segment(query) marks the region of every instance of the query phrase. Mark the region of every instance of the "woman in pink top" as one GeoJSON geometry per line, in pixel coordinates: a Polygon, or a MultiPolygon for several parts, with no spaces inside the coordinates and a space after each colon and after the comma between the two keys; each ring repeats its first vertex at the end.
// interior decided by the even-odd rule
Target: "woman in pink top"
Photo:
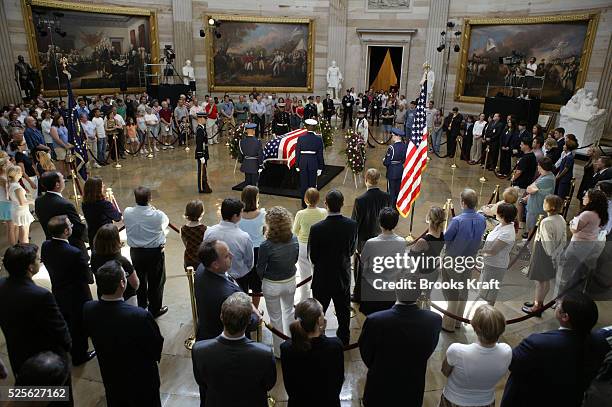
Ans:
{"type": "Polygon", "coordinates": [[[595,268],[597,260],[603,250],[605,243],[605,239],[599,239],[601,228],[606,225],[608,220],[607,204],[607,197],[601,190],[589,189],[583,198],[583,209],[570,223],[570,229],[572,236],[570,243],[566,249],[561,260],[561,266],[558,270],[553,297],[559,295],[585,277],[589,272],[595,268]]]}

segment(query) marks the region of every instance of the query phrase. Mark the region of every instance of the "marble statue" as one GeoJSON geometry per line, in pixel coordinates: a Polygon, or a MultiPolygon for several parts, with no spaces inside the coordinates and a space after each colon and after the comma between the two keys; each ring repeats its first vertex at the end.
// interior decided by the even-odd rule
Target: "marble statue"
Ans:
{"type": "Polygon", "coordinates": [[[331,90],[331,94],[333,99],[337,99],[339,97],[343,79],[340,69],[336,64],[336,61],[332,61],[332,65],[328,68],[326,77],[328,86],[328,91],[331,90]]]}
{"type": "Polygon", "coordinates": [[[564,128],[566,134],[573,133],[577,138],[580,146],[585,146],[599,141],[602,137],[605,121],[605,109],[598,108],[598,99],[594,97],[593,93],[585,91],[585,89],[579,89],[566,104],[560,110],[560,118],[559,125],[564,128]]]}
{"type": "Polygon", "coordinates": [[[423,65],[424,70],[422,79],[420,83],[423,84],[426,79],[427,81],[427,101],[433,100],[433,93],[435,81],[435,74],[427,60],[423,65]]]}
{"type": "Polygon", "coordinates": [[[186,60],[185,62],[185,66],[182,67],[183,83],[186,85],[190,85],[190,82],[194,82],[195,80],[195,72],[190,60],[186,60]]]}

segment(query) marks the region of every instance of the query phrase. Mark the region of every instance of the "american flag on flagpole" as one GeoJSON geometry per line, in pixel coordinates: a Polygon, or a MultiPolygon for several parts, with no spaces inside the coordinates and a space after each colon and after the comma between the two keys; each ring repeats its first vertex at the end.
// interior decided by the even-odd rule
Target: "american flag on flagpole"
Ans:
{"type": "Polygon", "coordinates": [[[264,147],[263,152],[263,156],[264,162],[268,160],[284,160],[287,162],[287,166],[291,169],[295,164],[296,160],[295,155],[296,144],[297,144],[298,137],[307,133],[307,129],[297,129],[284,135],[278,136],[269,141],[264,147]]]}
{"type": "Polygon", "coordinates": [[[396,206],[401,215],[405,218],[409,213],[413,203],[419,196],[421,188],[421,177],[427,163],[427,147],[428,131],[426,123],[426,115],[425,110],[426,100],[427,80],[421,86],[413,124],[410,133],[406,135],[408,146],[403,171],[400,189],[397,200],[396,206]]]}

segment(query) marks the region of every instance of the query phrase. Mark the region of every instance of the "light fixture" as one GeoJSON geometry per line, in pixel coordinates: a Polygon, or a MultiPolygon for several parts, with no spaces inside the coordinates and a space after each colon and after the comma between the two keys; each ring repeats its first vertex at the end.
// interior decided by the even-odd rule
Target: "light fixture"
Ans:
{"type": "Polygon", "coordinates": [[[459,52],[460,50],[460,46],[457,44],[455,44],[454,47],[454,52],[459,52]]]}
{"type": "Polygon", "coordinates": [[[210,18],[208,19],[208,23],[210,26],[214,26],[216,21],[214,20],[216,19],[210,18]]]}
{"type": "Polygon", "coordinates": [[[201,38],[202,36],[202,38],[206,36],[206,33],[204,29],[200,29],[199,34],[201,38]]]}
{"type": "Polygon", "coordinates": [[[438,52],[442,52],[445,48],[445,44],[443,43],[441,44],[437,47],[437,50],[438,52]]]}

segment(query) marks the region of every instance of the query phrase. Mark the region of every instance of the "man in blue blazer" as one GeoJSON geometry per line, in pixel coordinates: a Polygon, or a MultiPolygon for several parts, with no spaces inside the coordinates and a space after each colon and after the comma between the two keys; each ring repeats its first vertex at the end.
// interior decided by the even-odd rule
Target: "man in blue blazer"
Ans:
{"type": "Polygon", "coordinates": [[[196,342],[192,350],[192,357],[194,376],[201,389],[200,402],[201,407],[264,407],[268,407],[267,393],[276,383],[276,362],[270,347],[246,338],[245,332],[252,319],[252,303],[250,297],[242,292],[235,292],[223,302],[220,313],[220,317],[223,323],[223,330],[220,335],[212,339],[196,342]]]}
{"type": "MultiPolygon", "coordinates": [[[[219,240],[210,240],[202,243],[198,251],[198,256],[201,262],[195,274],[194,283],[198,320],[196,335],[196,340],[211,339],[217,337],[223,330],[223,325],[220,318],[222,304],[229,296],[237,292],[243,292],[236,282],[227,272],[231,268],[232,256],[226,243],[219,240]]],[[[253,306],[252,327],[256,326],[259,319],[257,310],[253,306]]]]}
{"type": "MultiPolygon", "coordinates": [[[[396,304],[390,309],[369,314],[363,325],[359,343],[360,354],[368,370],[362,403],[367,407],[389,406],[418,407],[422,406],[427,362],[437,345],[441,328],[441,318],[438,314],[419,308],[415,301],[419,293],[415,290],[398,290],[396,304]]],[[[405,274],[401,276],[406,279],[414,279],[413,275],[405,274]]]]}
{"type": "Polygon", "coordinates": [[[559,329],[542,333],[534,333],[523,340],[513,351],[512,361],[509,369],[511,373],[506,385],[501,403],[501,407],[546,406],[581,406],[584,392],[596,372],[593,366],[601,364],[604,355],[597,351],[605,337],[591,334],[591,330],[599,318],[596,303],[581,292],[571,292],[566,295],[557,304],[555,315],[560,325],[559,329]],[[600,361],[593,361],[596,357],[600,361]]]}
{"type": "Polygon", "coordinates": [[[41,250],[41,259],[49,274],[51,282],[51,290],[56,300],[60,310],[69,328],[72,339],[72,361],[75,367],[90,360],[95,356],[95,352],[88,352],[88,339],[83,326],[83,304],[92,299],[89,284],[94,282],[90,271],[87,258],[81,250],[71,245],[68,240],[72,232],[72,224],[66,215],[60,215],[50,219],[47,226],[51,238],[43,243],[41,250]]]}
{"type": "Polygon", "coordinates": [[[83,312],[86,331],[90,336],[97,352],[101,375],[105,387],[107,407],[134,407],[138,406],[161,407],[159,388],[160,382],[158,367],[164,340],[152,314],[145,309],[128,304],[123,301],[123,295],[127,283],[124,270],[118,261],[110,260],[97,270],[96,280],[100,296],[100,301],[90,301],[85,304],[83,312]]]}

